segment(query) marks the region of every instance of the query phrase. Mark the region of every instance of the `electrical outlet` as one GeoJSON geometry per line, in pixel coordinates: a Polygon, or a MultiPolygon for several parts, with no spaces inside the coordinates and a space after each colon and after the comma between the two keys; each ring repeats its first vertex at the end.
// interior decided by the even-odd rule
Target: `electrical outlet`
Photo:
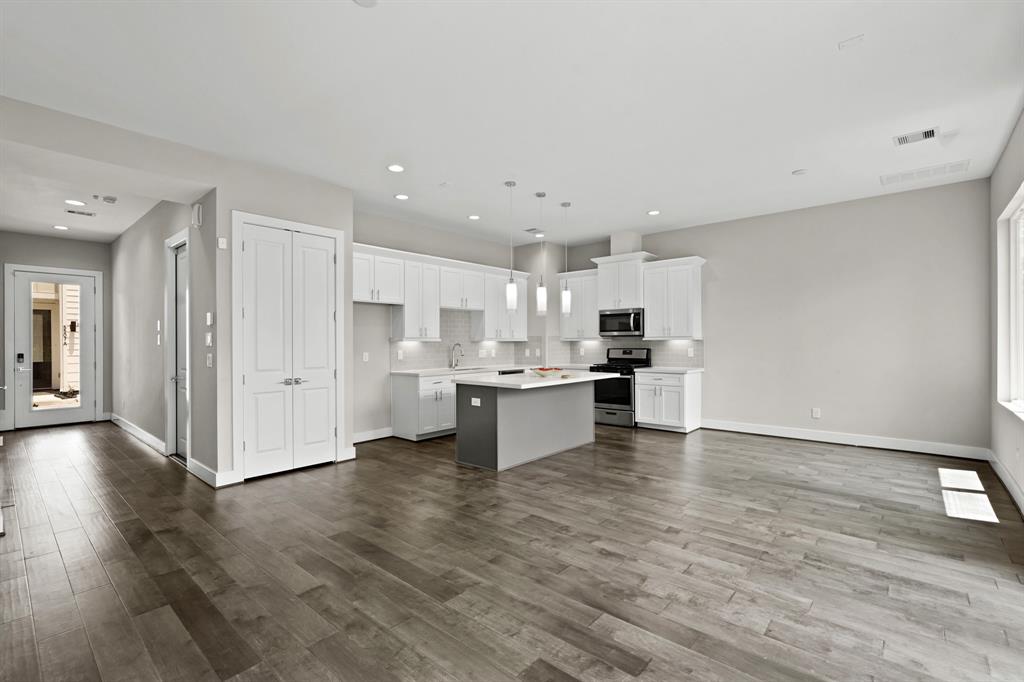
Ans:
{"type": "Polygon", "coordinates": [[[399,361],[403,360],[403,352],[400,348],[398,351],[397,349],[397,358],[399,361]]]}
{"type": "Polygon", "coordinates": [[[364,363],[369,361],[369,353],[367,352],[363,352],[362,355],[362,360],[364,363]]]}
{"type": "Polygon", "coordinates": [[[206,356],[206,367],[211,368],[213,367],[213,359],[214,357],[212,353],[207,353],[206,356]]]}
{"type": "Polygon", "coordinates": [[[213,337],[211,332],[206,332],[204,342],[206,347],[213,347],[213,337]]]}
{"type": "Polygon", "coordinates": [[[490,349],[490,357],[492,358],[496,357],[496,349],[492,349],[494,348],[490,349]]]}
{"type": "Polygon", "coordinates": [[[579,354],[581,357],[585,355],[585,348],[581,345],[579,348],[579,354]]]}
{"type": "Polygon", "coordinates": [[[695,351],[693,347],[692,346],[687,348],[687,356],[691,358],[695,357],[695,351]]]}
{"type": "Polygon", "coordinates": [[[525,357],[529,358],[530,356],[530,349],[528,348],[526,348],[524,352],[525,353],[525,357]]]}
{"type": "Polygon", "coordinates": [[[813,407],[811,411],[811,415],[813,419],[820,419],[821,417],[821,408],[817,407],[813,407]]]}
{"type": "Polygon", "coordinates": [[[219,237],[217,241],[218,244],[218,248],[223,250],[228,248],[227,238],[223,237],[219,237]]]}
{"type": "Polygon", "coordinates": [[[487,354],[486,349],[482,348],[478,350],[478,357],[481,358],[485,358],[487,354]]]}

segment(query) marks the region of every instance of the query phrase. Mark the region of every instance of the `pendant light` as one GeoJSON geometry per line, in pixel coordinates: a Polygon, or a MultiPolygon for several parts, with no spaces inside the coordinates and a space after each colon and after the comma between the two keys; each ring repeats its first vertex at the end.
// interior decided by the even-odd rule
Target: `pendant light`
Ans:
{"type": "Polygon", "coordinates": [[[514,255],[512,226],[514,222],[513,217],[513,191],[517,182],[509,180],[504,183],[509,190],[510,226],[509,224],[510,265],[509,279],[506,285],[506,307],[509,312],[516,312],[518,305],[518,289],[516,283],[513,278],[513,261],[514,255]]]}
{"type": "MultiPolygon", "coordinates": [[[[567,316],[571,314],[572,296],[571,292],[568,286],[568,278],[563,278],[563,287],[561,293],[561,314],[567,316]]],[[[566,229],[567,217],[567,212],[572,203],[569,202],[562,202],[563,214],[562,228],[564,233],[566,229]]],[[[564,252],[565,258],[565,272],[568,272],[568,266],[567,262],[568,248],[567,235],[565,241],[565,248],[564,252]]]]}
{"type": "MultiPolygon", "coordinates": [[[[536,311],[538,316],[546,316],[547,310],[547,289],[544,283],[544,272],[546,269],[546,240],[542,244],[542,263],[539,284],[536,291],[536,311]]],[[[544,199],[546,196],[546,192],[538,192],[534,194],[539,199],[539,218],[538,229],[543,233],[544,228],[543,223],[543,211],[544,199]]]]}

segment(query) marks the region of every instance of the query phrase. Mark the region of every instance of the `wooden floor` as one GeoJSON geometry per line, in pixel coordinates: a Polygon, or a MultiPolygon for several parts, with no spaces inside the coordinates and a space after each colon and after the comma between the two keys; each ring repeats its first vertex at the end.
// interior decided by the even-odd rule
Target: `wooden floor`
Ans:
{"type": "Polygon", "coordinates": [[[1020,516],[986,463],[707,431],[688,435],[599,427],[597,443],[497,475],[454,466],[452,437],[416,444],[390,438],[358,446],[359,460],[273,477],[216,492],[109,424],[10,433],[0,453],[0,484],[7,534],[0,541],[0,675],[5,680],[479,680],[1021,680],[1024,676],[1024,530],[1020,516]],[[977,469],[1001,521],[998,525],[945,516],[937,467],[977,469]]]}

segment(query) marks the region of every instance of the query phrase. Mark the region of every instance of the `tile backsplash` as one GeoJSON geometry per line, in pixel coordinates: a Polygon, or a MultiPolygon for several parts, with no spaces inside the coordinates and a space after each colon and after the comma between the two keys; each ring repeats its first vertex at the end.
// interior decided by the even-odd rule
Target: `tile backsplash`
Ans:
{"type": "Polygon", "coordinates": [[[476,342],[470,340],[471,312],[465,311],[442,309],[440,315],[440,328],[441,342],[390,342],[391,370],[437,368],[448,367],[450,360],[451,345],[460,342],[464,355],[458,363],[462,366],[509,365],[517,363],[517,356],[523,353],[528,344],[490,341],[476,342]],[[479,357],[482,349],[487,357],[479,357]],[[398,359],[398,351],[402,352],[402,360],[398,359]],[[493,350],[495,357],[490,357],[493,350]]]}
{"type": "Polygon", "coordinates": [[[591,364],[605,361],[608,347],[628,347],[651,348],[652,361],[655,366],[704,367],[704,342],[697,340],[650,341],[627,339],[614,340],[610,339],[565,342],[556,338],[551,340],[548,347],[549,351],[550,364],[565,363],[584,363],[591,364]],[[692,347],[695,356],[689,358],[688,351],[692,347]],[[585,354],[580,355],[581,347],[585,354]]]}

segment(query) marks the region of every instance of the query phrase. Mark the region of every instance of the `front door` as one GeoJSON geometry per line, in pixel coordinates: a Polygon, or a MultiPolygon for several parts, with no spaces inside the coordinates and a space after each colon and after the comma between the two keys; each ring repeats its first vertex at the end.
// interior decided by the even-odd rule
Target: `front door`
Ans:
{"type": "Polygon", "coordinates": [[[189,332],[188,313],[188,259],[187,244],[175,249],[175,377],[175,430],[176,436],[173,453],[187,460],[189,419],[188,360],[188,336],[189,332]]]}
{"type": "Polygon", "coordinates": [[[14,365],[15,427],[20,428],[89,421],[96,420],[96,376],[95,279],[90,276],[47,273],[17,270],[14,274],[14,365]]]}

